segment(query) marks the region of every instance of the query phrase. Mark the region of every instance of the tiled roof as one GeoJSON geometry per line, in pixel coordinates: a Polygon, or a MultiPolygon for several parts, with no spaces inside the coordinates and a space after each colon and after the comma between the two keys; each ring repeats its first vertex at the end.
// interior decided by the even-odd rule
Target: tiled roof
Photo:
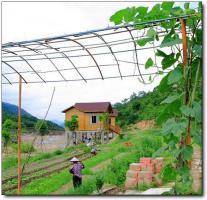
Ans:
{"type": "Polygon", "coordinates": [[[110,102],[93,102],[89,103],[76,103],[75,105],[68,108],[62,111],[63,112],[65,112],[71,109],[71,108],[75,108],[79,110],[79,111],[86,112],[112,112],[112,107],[110,102]]]}

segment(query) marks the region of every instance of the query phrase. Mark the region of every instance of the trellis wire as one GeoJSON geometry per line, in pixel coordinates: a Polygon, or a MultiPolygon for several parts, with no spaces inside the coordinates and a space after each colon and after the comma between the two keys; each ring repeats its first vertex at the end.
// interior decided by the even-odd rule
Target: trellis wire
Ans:
{"type": "MultiPolygon", "coordinates": [[[[144,64],[139,63],[139,58],[142,53],[138,54],[139,51],[148,50],[152,49],[155,55],[155,49],[161,47],[153,42],[146,47],[138,47],[136,41],[139,39],[146,37],[146,28],[155,27],[160,38],[163,37],[167,34],[165,30],[161,29],[157,30],[161,22],[172,20],[178,20],[181,18],[186,19],[191,15],[186,15],[182,16],[174,17],[146,22],[109,27],[102,29],[95,30],[47,38],[43,38],[34,40],[18,42],[10,42],[2,45],[2,62],[4,66],[9,68],[14,72],[3,72],[2,75],[7,82],[3,82],[3,84],[14,84],[19,82],[11,79],[7,76],[15,74],[20,75],[23,80],[23,83],[42,83],[59,82],[82,81],[117,78],[138,77],[142,83],[147,83],[144,77],[146,76],[150,76],[159,74],[159,68],[155,57],[155,68],[157,68],[156,72],[151,71],[147,73],[142,73],[141,68],[144,64]],[[120,65],[121,61],[118,57],[119,54],[125,53],[129,53],[132,52],[132,61],[125,61],[127,62],[136,65],[136,70],[130,74],[123,74],[120,65]],[[30,61],[37,61],[41,62],[43,60],[48,60],[51,66],[49,70],[42,68],[35,69],[30,61]],[[101,67],[106,66],[111,68],[117,67],[118,73],[120,75],[112,76],[104,76],[101,67]],[[73,59],[88,57],[95,65],[76,66],[73,59]],[[88,69],[88,74],[91,74],[90,68],[98,68],[99,76],[92,77],[88,78],[83,75],[80,69],[88,69]],[[97,60],[97,56],[104,56],[107,55],[112,55],[113,60],[116,63],[110,63],[104,64],[97,60]],[[60,68],[54,61],[58,59],[66,59],[73,68],[60,68]],[[56,72],[60,75],[61,79],[47,80],[39,74],[47,74],[51,72],[56,72]],[[70,71],[74,69],[80,78],[70,79],[65,76],[65,71],[70,71]],[[17,63],[21,61],[25,63],[30,70],[27,69],[17,70],[17,66],[21,68],[21,64],[17,63]],[[93,50],[107,47],[108,50],[94,53],[93,50]],[[117,40],[107,40],[106,37],[116,36],[118,34],[117,40]],[[24,76],[27,74],[32,75],[35,80],[30,80],[24,76]],[[144,30],[137,30],[136,27],[140,25],[144,25],[144,30]],[[133,48],[126,48],[121,45],[133,44],[133,48]],[[61,45],[60,47],[52,45],[54,44],[59,45],[63,43],[68,46],[61,45]],[[93,41],[93,39],[99,39],[99,43],[93,41]],[[143,31],[141,37],[137,34],[142,31],[143,31]],[[121,37],[126,37],[126,32],[128,34],[127,38],[118,38],[121,37]],[[84,44],[84,42],[92,42],[89,44],[84,44]],[[70,54],[77,51],[78,54],[70,54]],[[136,30],[137,36],[133,35],[136,30]],[[115,47],[121,50],[114,50],[115,47]],[[79,51],[84,52],[84,54],[79,53],[79,51]],[[34,78],[33,74],[37,76],[34,78]],[[71,46],[72,43],[76,44],[71,46]],[[27,52],[26,54],[22,52],[27,52]],[[137,74],[134,72],[137,71],[137,74]]],[[[176,30],[179,35],[180,30],[176,30]]],[[[167,72],[163,70],[163,75],[167,72]]]]}

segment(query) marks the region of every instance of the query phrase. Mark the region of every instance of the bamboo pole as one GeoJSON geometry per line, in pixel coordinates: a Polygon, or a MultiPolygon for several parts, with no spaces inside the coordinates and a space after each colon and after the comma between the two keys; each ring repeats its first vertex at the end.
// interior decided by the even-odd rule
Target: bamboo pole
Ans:
{"type": "Polygon", "coordinates": [[[18,107],[18,171],[17,169],[18,177],[18,189],[17,194],[20,194],[21,192],[21,104],[22,88],[22,79],[20,75],[19,77],[19,92],[18,107]]]}
{"type": "MultiPolygon", "coordinates": [[[[186,70],[186,65],[188,64],[188,60],[187,60],[188,58],[187,53],[188,55],[187,49],[187,45],[186,28],[186,20],[181,18],[180,20],[181,24],[182,39],[183,51],[183,65],[184,75],[186,70]]],[[[189,119],[188,128],[187,126],[187,131],[186,144],[189,145],[191,144],[191,119],[189,119]]],[[[189,161],[188,164],[188,165],[191,169],[192,161],[189,161]]],[[[186,97],[185,101],[185,104],[188,104],[188,99],[186,97]]]]}

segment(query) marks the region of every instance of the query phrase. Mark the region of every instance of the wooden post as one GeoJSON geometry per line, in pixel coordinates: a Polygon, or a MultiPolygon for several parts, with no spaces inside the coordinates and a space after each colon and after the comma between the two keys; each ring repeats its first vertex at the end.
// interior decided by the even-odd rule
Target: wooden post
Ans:
{"type": "MultiPolygon", "coordinates": [[[[181,25],[182,38],[183,50],[183,68],[185,74],[186,65],[188,64],[187,47],[186,29],[186,21],[184,19],[180,19],[181,25]]],[[[189,123],[187,129],[187,133],[186,144],[189,145],[191,144],[191,130],[190,126],[191,126],[190,120],[189,118],[189,123]]],[[[191,169],[192,162],[193,161],[189,161],[188,165],[191,169]]],[[[189,100],[185,99],[188,100],[184,103],[186,104],[188,103],[187,101],[189,100]]]]}
{"type": "Polygon", "coordinates": [[[18,189],[17,194],[20,194],[21,192],[21,103],[22,87],[22,79],[20,75],[19,78],[19,93],[18,108],[18,189]]]}

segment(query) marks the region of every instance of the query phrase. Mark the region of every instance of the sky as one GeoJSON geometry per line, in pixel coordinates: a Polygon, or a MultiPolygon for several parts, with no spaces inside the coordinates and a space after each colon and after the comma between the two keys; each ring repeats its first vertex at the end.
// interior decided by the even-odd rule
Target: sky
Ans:
{"type": "MultiPolygon", "coordinates": [[[[146,6],[151,7],[156,3],[148,2],[66,2],[3,2],[2,7],[2,43],[19,41],[60,35],[107,27],[113,25],[109,20],[110,16],[120,9],[133,6],[146,6]]],[[[46,84],[23,84],[22,95],[22,108],[38,118],[43,118],[47,109],[54,86],[55,86],[55,93],[51,108],[47,118],[49,120],[64,121],[64,115],[61,111],[77,102],[98,102],[109,101],[113,104],[129,97],[133,92],[137,93],[140,91],[152,91],[154,87],[158,85],[162,77],[158,77],[152,84],[144,85],[139,82],[137,78],[114,79],[94,81],[69,83],[60,83],[56,84],[52,83],[46,84]]],[[[18,85],[2,85],[2,97],[3,101],[17,105],[18,103],[18,85]]]]}

